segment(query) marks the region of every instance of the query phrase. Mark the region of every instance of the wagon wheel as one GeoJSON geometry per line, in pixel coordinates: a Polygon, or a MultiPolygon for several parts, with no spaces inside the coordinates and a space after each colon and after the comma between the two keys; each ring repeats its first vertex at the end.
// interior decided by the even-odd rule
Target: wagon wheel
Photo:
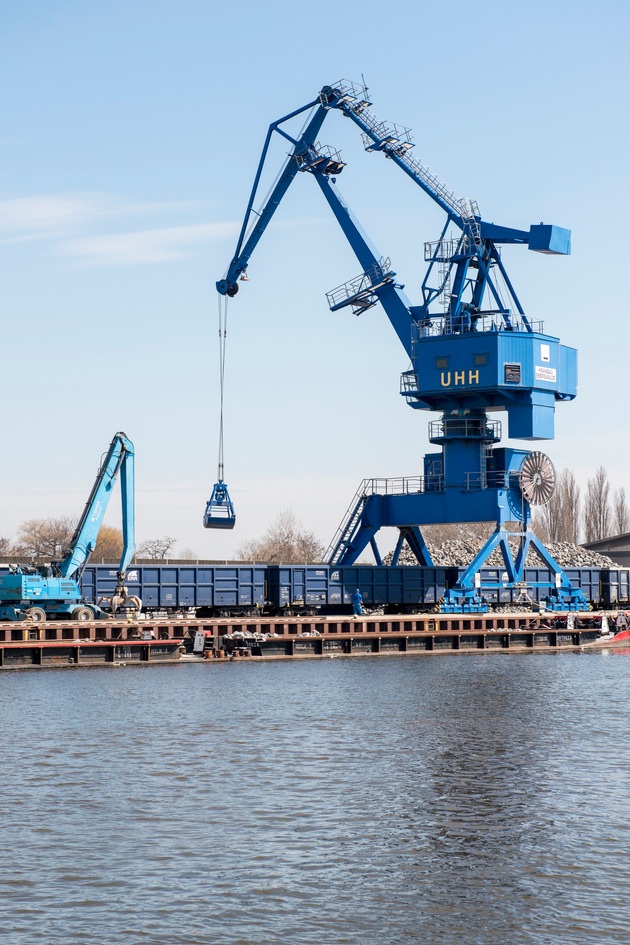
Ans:
{"type": "Polygon", "coordinates": [[[538,451],[532,451],[524,459],[519,470],[519,485],[524,498],[533,506],[546,504],[553,494],[556,482],[556,474],[553,464],[547,455],[538,451]]]}

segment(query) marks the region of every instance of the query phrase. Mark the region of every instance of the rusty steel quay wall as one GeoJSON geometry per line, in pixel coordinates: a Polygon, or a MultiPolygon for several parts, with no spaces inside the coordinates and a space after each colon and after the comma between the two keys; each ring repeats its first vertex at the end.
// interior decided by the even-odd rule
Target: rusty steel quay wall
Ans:
{"type": "Polygon", "coordinates": [[[52,621],[35,624],[26,621],[0,623],[0,668],[95,665],[180,661],[184,653],[190,654],[196,633],[201,629],[206,641],[204,656],[211,659],[323,657],[337,655],[495,651],[554,650],[595,644],[601,633],[602,614],[571,615],[575,626],[567,628],[567,615],[518,614],[384,616],[356,618],[328,618],[314,617],[235,619],[158,618],[138,621],[109,620],[84,622],[52,621]]]}

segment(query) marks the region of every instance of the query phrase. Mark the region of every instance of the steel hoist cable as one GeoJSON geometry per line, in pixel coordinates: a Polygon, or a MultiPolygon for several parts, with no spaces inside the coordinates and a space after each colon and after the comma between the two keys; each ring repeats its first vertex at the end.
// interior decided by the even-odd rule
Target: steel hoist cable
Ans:
{"type": "Polygon", "coordinates": [[[218,294],[218,324],[219,346],[219,374],[220,396],[219,427],[218,460],[218,470],[217,477],[221,482],[224,477],[224,396],[225,374],[226,345],[227,331],[228,297],[218,294]]]}
{"type": "Polygon", "coordinates": [[[203,525],[207,528],[234,528],[236,518],[233,504],[229,495],[227,485],[224,481],[224,401],[228,300],[227,295],[222,306],[222,296],[219,293],[218,300],[219,365],[219,385],[220,389],[219,408],[219,433],[217,482],[214,484],[210,499],[207,503],[203,519],[203,525]]]}

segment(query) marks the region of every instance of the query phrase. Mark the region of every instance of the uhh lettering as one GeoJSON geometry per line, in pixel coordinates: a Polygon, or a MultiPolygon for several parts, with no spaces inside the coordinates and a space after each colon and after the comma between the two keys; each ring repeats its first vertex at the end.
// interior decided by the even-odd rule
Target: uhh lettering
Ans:
{"type": "Polygon", "coordinates": [[[449,371],[442,371],[440,376],[441,378],[441,386],[446,387],[451,386],[453,376],[454,380],[453,381],[454,386],[461,386],[479,384],[479,371],[468,370],[468,378],[466,382],[466,371],[457,371],[453,372],[449,371]]]}

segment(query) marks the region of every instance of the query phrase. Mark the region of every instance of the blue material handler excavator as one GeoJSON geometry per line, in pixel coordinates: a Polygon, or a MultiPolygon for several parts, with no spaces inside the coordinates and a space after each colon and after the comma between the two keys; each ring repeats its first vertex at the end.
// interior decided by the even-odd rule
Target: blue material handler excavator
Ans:
{"type": "Polygon", "coordinates": [[[118,609],[128,606],[137,611],[142,603],[136,598],[128,595],[125,585],[125,573],[135,551],[134,478],[134,446],[124,433],[118,432],[114,437],[102,462],[89,497],[71,540],[60,561],[44,565],[12,565],[9,572],[0,576],[0,619],[6,620],[42,622],[52,617],[84,621],[109,616],[118,609]],[[80,586],[81,576],[94,549],[112,491],[120,473],[121,485],[123,549],[117,573],[117,582],[113,597],[107,603],[108,611],[96,604],[85,604],[80,586]]]}

